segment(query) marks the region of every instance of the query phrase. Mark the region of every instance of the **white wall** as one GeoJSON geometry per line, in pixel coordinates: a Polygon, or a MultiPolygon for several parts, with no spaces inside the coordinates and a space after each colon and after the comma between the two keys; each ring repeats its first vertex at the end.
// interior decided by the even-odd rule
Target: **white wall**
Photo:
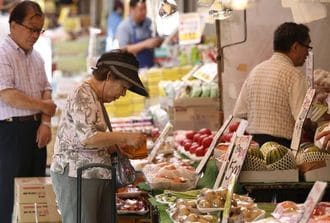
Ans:
{"type": "MultiPolygon", "coordinates": [[[[273,33],[277,26],[282,23],[288,21],[293,21],[291,9],[281,7],[281,0],[255,0],[256,4],[247,10],[247,18],[248,28],[247,41],[242,44],[224,49],[224,70],[223,77],[224,89],[223,93],[225,118],[232,113],[236,99],[240,91],[241,86],[250,71],[255,65],[268,58],[272,55],[272,47],[273,33]]],[[[330,53],[330,46],[329,42],[330,36],[330,4],[327,2],[328,17],[324,19],[305,24],[310,28],[310,34],[312,41],[313,50],[315,58],[315,69],[320,68],[330,71],[330,62],[328,58],[330,53]]],[[[243,38],[243,16],[242,12],[236,12],[232,18],[221,22],[221,33],[222,45],[242,40],[243,38]]],[[[302,67],[303,71],[306,68],[302,67]]]]}

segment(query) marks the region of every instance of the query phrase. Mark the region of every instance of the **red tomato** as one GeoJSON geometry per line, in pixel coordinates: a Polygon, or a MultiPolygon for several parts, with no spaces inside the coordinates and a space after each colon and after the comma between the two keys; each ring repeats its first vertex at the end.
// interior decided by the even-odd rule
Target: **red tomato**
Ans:
{"type": "Polygon", "coordinates": [[[201,143],[201,145],[205,148],[209,148],[210,144],[211,145],[213,138],[213,136],[209,136],[205,138],[204,138],[201,143]]]}
{"type": "Polygon", "coordinates": [[[228,128],[229,132],[235,132],[237,129],[240,123],[241,122],[234,122],[230,124],[228,128]]]}
{"type": "Polygon", "coordinates": [[[184,148],[186,151],[190,151],[190,148],[192,144],[191,142],[187,142],[184,144],[184,148]]]}
{"type": "Polygon", "coordinates": [[[196,150],[195,152],[196,156],[200,156],[198,157],[204,156],[207,150],[202,146],[199,146],[196,150]]]}
{"type": "Polygon", "coordinates": [[[187,131],[185,135],[187,139],[193,140],[193,138],[196,133],[197,132],[190,130],[192,131],[187,131]]]}
{"type": "Polygon", "coordinates": [[[202,145],[202,141],[209,136],[206,134],[202,134],[199,138],[199,142],[198,140],[199,145],[202,145]]]}
{"type": "Polygon", "coordinates": [[[200,133],[196,133],[193,137],[193,142],[197,142],[198,143],[200,139],[201,135],[200,133]]]}
{"type": "Polygon", "coordinates": [[[201,135],[202,134],[211,135],[212,133],[210,129],[206,128],[203,128],[198,131],[201,135]]]}
{"type": "Polygon", "coordinates": [[[231,138],[232,138],[233,134],[232,132],[228,133],[227,133],[222,136],[225,138],[223,138],[225,142],[230,142],[231,138]]]}
{"type": "Polygon", "coordinates": [[[197,143],[193,143],[190,148],[189,152],[193,154],[194,154],[199,146],[197,143]]]}

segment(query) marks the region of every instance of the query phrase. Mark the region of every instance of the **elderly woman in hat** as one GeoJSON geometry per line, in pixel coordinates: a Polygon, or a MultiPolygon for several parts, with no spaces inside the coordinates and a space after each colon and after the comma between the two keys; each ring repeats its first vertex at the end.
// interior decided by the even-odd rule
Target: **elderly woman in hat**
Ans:
{"type": "MultiPolygon", "coordinates": [[[[76,222],[77,189],[76,172],[77,168],[91,163],[111,164],[111,154],[115,152],[120,152],[123,154],[130,155],[125,150],[128,146],[139,147],[145,143],[145,135],[138,133],[130,133],[112,132],[108,117],[105,112],[103,103],[109,103],[125,95],[127,90],[129,90],[144,96],[149,96],[138,76],[138,69],[139,65],[134,55],[130,53],[120,50],[113,50],[102,55],[97,62],[96,66],[93,70],[93,75],[74,90],[72,94],[68,97],[65,107],[62,113],[55,142],[53,159],[51,166],[51,175],[54,188],[62,216],[62,223],[69,223],[76,222]]],[[[109,200],[111,191],[109,181],[105,180],[111,178],[111,173],[105,169],[97,168],[92,168],[84,171],[82,175],[84,179],[82,199],[82,222],[90,223],[105,222],[109,222],[110,216],[110,205],[109,200]]]]}

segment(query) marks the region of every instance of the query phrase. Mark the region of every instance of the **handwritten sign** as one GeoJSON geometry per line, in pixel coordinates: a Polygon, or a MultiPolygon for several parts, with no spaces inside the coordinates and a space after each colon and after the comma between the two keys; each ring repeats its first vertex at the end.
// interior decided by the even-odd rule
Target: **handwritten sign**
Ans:
{"type": "Polygon", "coordinates": [[[309,88],[307,91],[302,107],[300,111],[297,119],[295,123],[294,130],[292,138],[291,146],[290,146],[295,157],[297,153],[299,148],[302,131],[303,125],[311,106],[315,93],[315,89],[309,88]]]}
{"type": "Polygon", "coordinates": [[[314,56],[313,52],[309,51],[309,54],[306,60],[306,74],[308,86],[310,88],[314,88],[314,56]]]}
{"type": "Polygon", "coordinates": [[[169,132],[173,127],[173,125],[169,122],[167,122],[167,123],[162,131],[160,135],[156,141],[153,148],[148,157],[148,162],[151,163],[155,157],[160,147],[164,142],[169,132]]]}
{"type": "Polygon", "coordinates": [[[237,135],[238,136],[242,136],[244,133],[247,127],[248,123],[249,122],[245,120],[241,120],[239,125],[236,131],[233,136],[232,135],[231,141],[226,152],[224,156],[221,157],[221,166],[217,177],[215,183],[213,187],[213,189],[217,189],[221,183],[223,179],[225,173],[227,169],[230,158],[231,158],[233,149],[236,142],[237,135]]]}
{"type": "Polygon", "coordinates": [[[229,219],[231,207],[231,203],[233,192],[234,187],[238,176],[237,175],[233,175],[230,180],[228,187],[228,191],[227,191],[225,204],[224,206],[224,210],[221,223],[227,223],[229,219]]]}
{"type": "Polygon", "coordinates": [[[227,169],[223,180],[221,186],[225,188],[228,187],[230,181],[233,176],[238,176],[239,175],[245,159],[250,143],[252,139],[252,136],[248,135],[250,136],[242,136],[237,138],[235,147],[227,169]]]}
{"type": "Polygon", "coordinates": [[[200,162],[196,169],[196,174],[200,174],[210,157],[213,152],[214,148],[215,148],[220,137],[223,133],[229,124],[233,117],[234,116],[230,115],[217,132],[213,139],[213,140],[208,150],[203,158],[200,162]]]}
{"type": "Polygon", "coordinates": [[[300,223],[307,223],[315,207],[320,200],[321,200],[327,186],[327,184],[326,182],[316,181],[313,186],[305,202],[304,203],[304,212],[302,217],[299,222],[300,223]]]}

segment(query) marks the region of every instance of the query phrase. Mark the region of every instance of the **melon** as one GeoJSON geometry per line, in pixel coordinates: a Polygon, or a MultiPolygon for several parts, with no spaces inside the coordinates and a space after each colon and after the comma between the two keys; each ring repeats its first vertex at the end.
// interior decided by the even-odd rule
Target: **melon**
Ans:
{"type": "Polygon", "coordinates": [[[259,148],[255,147],[249,147],[248,151],[248,155],[250,155],[258,158],[262,160],[264,159],[264,155],[263,154],[260,150],[259,148]]]}
{"type": "Polygon", "coordinates": [[[280,146],[280,144],[276,142],[270,141],[265,143],[260,147],[260,151],[262,152],[264,157],[266,157],[266,156],[268,152],[269,151],[280,146]]]}
{"type": "Polygon", "coordinates": [[[267,165],[272,164],[282,159],[286,154],[289,150],[289,149],[281,145],[278,146],[268,151],[266,157],[266,163],[267,165]]]}

